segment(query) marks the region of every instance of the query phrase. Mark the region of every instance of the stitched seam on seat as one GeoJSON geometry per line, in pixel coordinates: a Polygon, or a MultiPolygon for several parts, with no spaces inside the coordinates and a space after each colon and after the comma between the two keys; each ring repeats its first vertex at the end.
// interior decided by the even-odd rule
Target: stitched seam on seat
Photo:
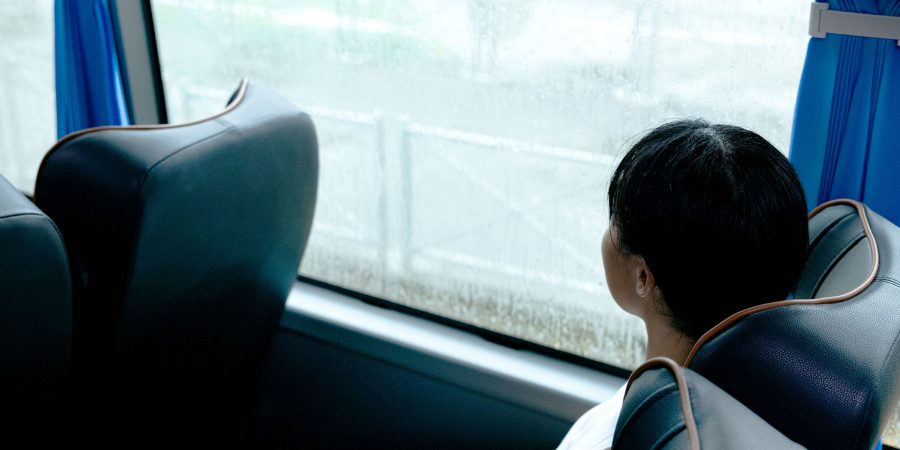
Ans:
{"type": "Polygon", "coordinates": [[[679,420],[678,422],[665,432],[661,434],[660,438],[656,440],[650,448],[653,449],[660,449],[662,448],[679,434],[687,430],[686,424],[684,420],[679,420]]]}
{"type": "Polygon", "coordinates": [[[849,217],[857,213],[858,212],[852,209],[842,216],[840,216],[833,220],[817,234],[815,238],[812,243],[810,243],[807,250],[807,254],[811,254],[814,249],[829,232],[840,223],[844,221],[849,217]]]}
{"type": "MultiPolygon", "coordinates": [[[[669,383],[659,388],[642,400],[640,404],[636,407],[632,413],[626,420],[627,422],[644,407],[644,405],[654,401],[658,400],[658,397],[663,397],[668,393],[664,391],[670,388],[674,383],[669,383]]],[[[677,391],[677,382],[675,382],[675,388],[677,391]]]]}
{"type": "Polygon", "coordinates": [[[65,247],[64,241],[61,232],[54,221],[50,217],[45,214],[36,212],[30,212],[28,213],[24,213],[1,217],[0,216],[0,220],[16,217],[23,216],[36,216],[44,218],[50,224],[63,247],[65,253],[67,256],[68,251],[65,247]]]}
{"type": "Polygon", "coordinates": [[[878,281],[893,285],[893,286],[900,287],[900,281],[890,277],[877,277],[872,281],[878,281]]]}
{"type": "Polygon", "coordinates": [[[229,126],[222,130],[204,138],[188,144],[178,149],[156,162],[145,171],[138,185],[137,192],[140,193],[146,180],[151,172],[158,166],[172,157],[192,147],[213,139],[235,128],[233,125],[229,126]]]}
{"type": "MultiPolygon", "coordinates": [[[[804,271],[809,267],[807,265],[811,256],[818,250],[821,243],[834,229],[841,226],[854,218],[856,211],[851,211],[846,214],[842,215],[828,223],[828,225],[816,235],[816,239],[807,247],[806,256],[807,263],[805,264],[804,271]]],[[[822,271],[823,274],[808,286],[803,286],[803,278],[797,281],[797,285],[794,291],[800,298],[806,297],[811,298],[815,298],[815,294],[819,289],[826,275],[831,270],[830,265],[822,271]],[[801,291],[801,287],[809,288],[807,292],[801,291]]],[[[835,264],[834,260],[829,264],[835,264]]]]}
{"type": "Polygon", "coordinates": [[[840,263],[842,258],[861,241],[865,238],[865,231],[861,231],[851,239],[848,242],[841,250],[836,257],[833,258],[831,263],[816,282],[815,287],[811,293],[810,297],[814,299],[824,282],[837,265],[840,263]]]}
{"type": "Polygon", "coordinates": [[[16,217],[27,216],[37,216],[46,217],[46,215],[38,212],[23,212],[19,213],[16,213],[3,216],[0,216],[0,220],[16,218],[16,217]]]}
{"type": "Polygon", "coordinates": [[[230,121],[227,116],[224,116],[214,119],[224,125],[233,126],[240,125],[241,128],[249,128],[274,119],[298,119],[302,121],[307,121],[312,123],[312,118],[307,112],[295,108],[295,110],[288,113],[284,112],[271,112],[264,116],[256,117],[243,121],[238,124],[230,121]]]}
{"type": "MultiPolygon", "coordinates": [[[[671,382],[659,388],[646,398],[637,406],[632,414],[627,418],[626,423],[620,432],[620,435],[624,435],[628,429],[632,426],[632,419],[639,413],[648,409],[662,399],[669,395],[678,393],[677,382],[671,382]],[[662,392],[667,390],[669,392],[662,392]]],[[[680,422],[684,424],[683,418],[680,422]]]]}
{"type": "Polygon", "coordinates": [[[19,217],[28,216],[33,216],[45,218],[49,223],[53,229],[60,242],[64,245],[64,241],[61,233],[54,221],[45,214],[38,212],[24,212],[20,213],[17,213],[4,216],[0,216],[0,220],[4,220],[11,219],[19,217]]]}

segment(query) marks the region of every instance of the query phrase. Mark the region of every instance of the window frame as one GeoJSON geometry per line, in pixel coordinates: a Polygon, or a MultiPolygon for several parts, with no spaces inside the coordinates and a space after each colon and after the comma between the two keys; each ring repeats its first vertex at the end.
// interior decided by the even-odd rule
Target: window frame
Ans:
{"type": "Polygon", "coordinates": [[[488,341],[511,349],[528,351],[623,378],[627,378],[632,370],[585,357],[572,353],[546,346],[524,339],[491,330],[395,302],[316,279],[298,274],[297,280],[303,283],[322,288],[357,300],[361,302],[382,308],[395,311],[478,336],[488,341]]]}
{"type": "Polygon", "coordinates": [[[167,124],[168,120],[166,101],[160,65],[151,1],[147,0],[132,1],[126,0],[111,0],[110,5],[116,50],[121,61],[119,65],[125,97],[126,108],[133,124],[167,124]]]}

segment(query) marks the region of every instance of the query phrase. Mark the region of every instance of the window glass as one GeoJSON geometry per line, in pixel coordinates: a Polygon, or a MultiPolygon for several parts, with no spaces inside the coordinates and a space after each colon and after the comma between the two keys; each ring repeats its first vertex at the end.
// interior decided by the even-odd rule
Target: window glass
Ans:
{"type": "Polygon", "coordinates": [[[56,140],[53,28],[53,2],[49,0],[26,1],[0,0],[0,85],[0,174],[21,190],[32,193],[39,164],[44,154],[56,140]]]}
{"type": "Polygon", "coordinates": [[[157,0],[153,4],[170,117],[175,121],[196,119],[218,111],[243,76],[270,86],[313,115],[320,136],[321,182],[313,233],[300,271],[304,275],[611,364],[631,368],[644,358],[643,324],[619,310],[606,289],[599,242],[607,224],[605,192],[615,159],[634,136],[669,119],[694,115],[753,128],[786,152],[807,37],[808,3],[773,0],[738,2],[619,0],[393,0],[201,1],[157,0]]]}

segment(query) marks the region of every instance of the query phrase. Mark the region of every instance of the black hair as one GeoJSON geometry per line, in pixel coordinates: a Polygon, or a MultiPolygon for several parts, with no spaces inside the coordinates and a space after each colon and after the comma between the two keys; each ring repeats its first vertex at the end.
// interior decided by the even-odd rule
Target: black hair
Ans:
{"type": "Polygon", "coordinates": [[[754,132],[732,125],[713,125],[699,118],[666,123],[643,136],[626,154],[612,176],[608,193],[610,222],[618,231],[617,244],[624,252],[642,257],[652,273],[677,330],[695,339],[735,312],[754,305],[785,299],[794,287],[805,262],[808,234],[805,196],[795,170],[787,159],[766,140],[754,132]]]}

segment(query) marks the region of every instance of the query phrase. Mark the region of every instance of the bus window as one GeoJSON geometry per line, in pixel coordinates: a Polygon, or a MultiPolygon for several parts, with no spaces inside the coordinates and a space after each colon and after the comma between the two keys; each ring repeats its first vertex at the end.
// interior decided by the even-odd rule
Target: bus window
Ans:
{"type": "Polygon", "coordinates": [[[674,117],[701,116],[715,122],[732,122],[756,131],[787,152],[799,77],[806,49],[809,4],[801,2],[710,3],[698,0],[653,1],[647,0],[445,0],[422,2],[407,0],[202,1],[154,0],[153,8],[170,117],[174,122],[199,118],[218,110],[239,78],[248,77],[272,86],[313,115],[320,136],[321,182],[314,229],[300,272],[305,276],[620,367],[631,368],[643,359],[644,332],[638,321],[620,312],[606,292],[599,242],[607,223],[604,194],[615,159],[634,135],[674,117]]]}
{"type": "Polygon", "coordinates": [[[0,81],[0,173],[19,189],[26,192],[32,192],[38,167],[45,152],[56,141],[55,121],[53,5],[52,0],[26,2],[6,1],[0,2],[0,81]]]}

